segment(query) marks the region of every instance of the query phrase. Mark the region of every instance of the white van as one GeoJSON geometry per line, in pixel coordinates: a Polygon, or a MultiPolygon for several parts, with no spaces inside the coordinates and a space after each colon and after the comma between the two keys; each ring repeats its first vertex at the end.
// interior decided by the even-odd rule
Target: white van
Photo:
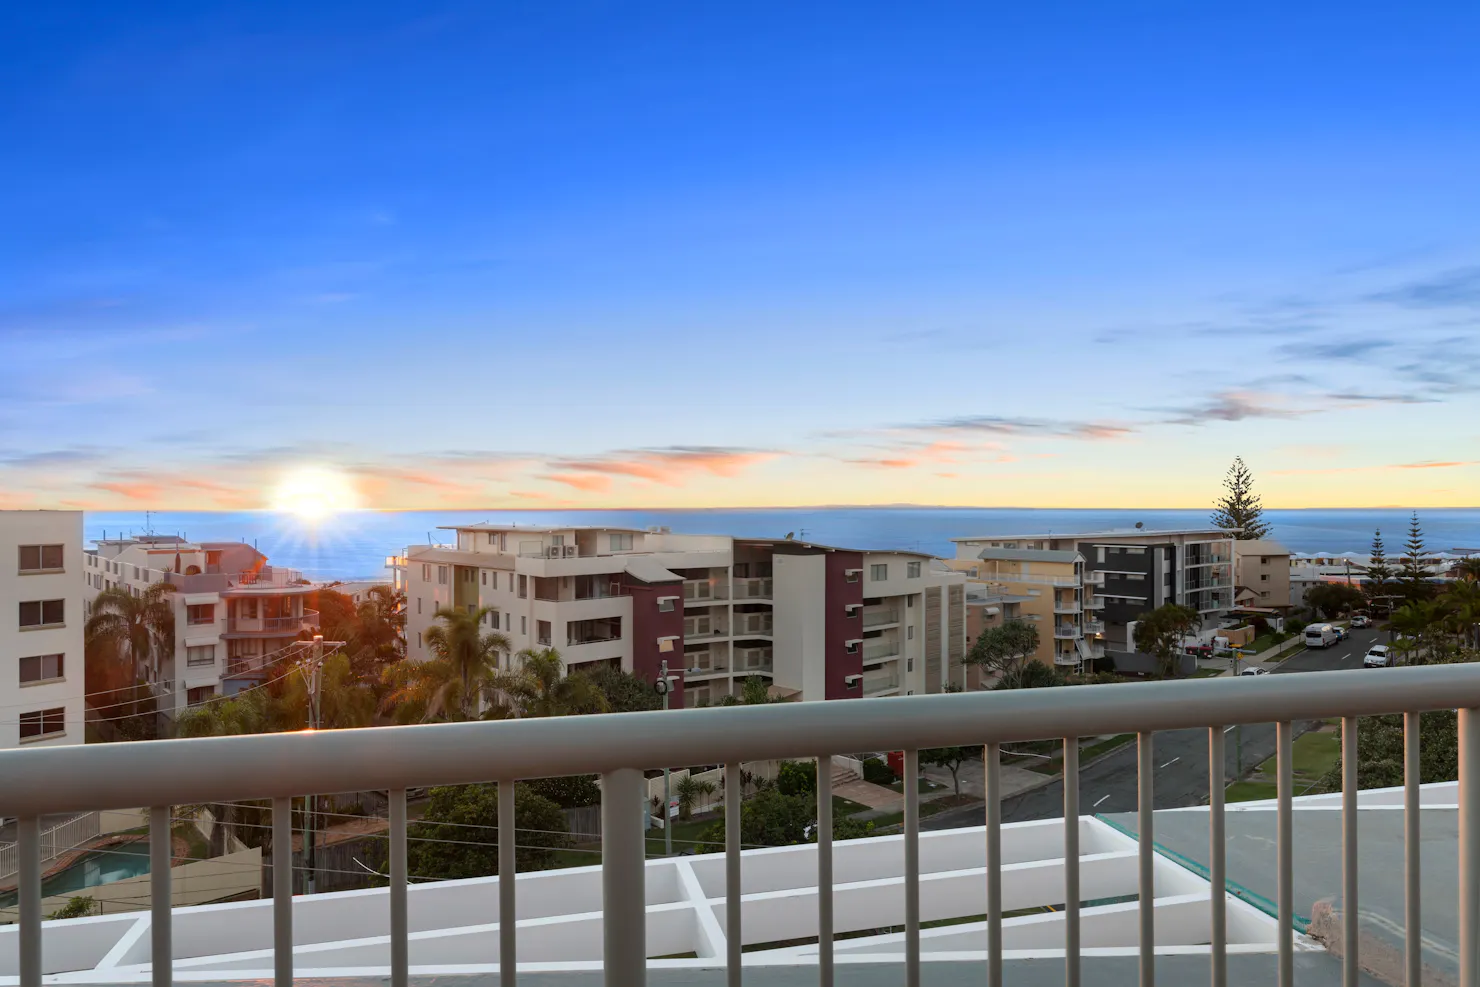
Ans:
{"type": "Polygon", "coordinates": [[[1304,639],[1307,648],[1326,648],[1338,642],[1339,635],[1335,628],[1328,623],[1310,625],[1305,628],[1304,639]]]}

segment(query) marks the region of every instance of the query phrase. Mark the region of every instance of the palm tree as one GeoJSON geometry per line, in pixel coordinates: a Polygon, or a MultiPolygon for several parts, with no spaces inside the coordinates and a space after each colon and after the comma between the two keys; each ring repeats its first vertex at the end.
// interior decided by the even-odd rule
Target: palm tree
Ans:
{"type": "Polygon", "coordinates": [[[406,619],[404,594],[385,586],[375,586],[369,590],[357,610],[358,630],[348,647],[354,666],[363,675],[370,671],[376,679],[385,666],[405,656],[404,630],[406,619]]]}
{"type": "Polygon", "coordinates": [[[1473,584],[1480,581],[1480,556],[1473,556],[1462,559],[1456,566],[1460,579],[1473,584]]]}
{"type": "Polygon", "coordinates": [[[434,614],[441,623],[425,632],[424,641],[434,657],[426,662],[404,659],[384,668],[383,680],[390,689],[382,708],[394,708],[399,722],[427,721],[439,717],[471,720],[484,696],[499,691],[506,673],[499,671],[498,655],[511,649],[507,636],[497,632],[483,633],[482,623],[492,608],[464,611],[441,608],[434,614]]]}
{"type": "Polygon", "coordinates": [[[1442,620],[1440,605],[1435,601],[1415,600],[1400,607],[1392,613],[1389,624],[1390,631],[1403,636],[1407,641],[1398,642],[1397,647],[1408,655],[1411,664],[1423,664],[1427,645],[1427,638],[1432,628],[1442,620]]]}
{"type": "Polygon", "coordinates": [[[1473,648],[1480,647],[1480,583],[1467,579],[1450,585],[1441,601],[1450,630],[1461,639],[1464,646],[1473,648]]]}
{"type": "Polygon", "coordinates": [[[680,819],[686,821],[691,818],[694,807],[699,802],[715,792],[716,786],[712,782],[698,780],[687,774],[675,787],[674,792],[677,798],[679,815],[680,819]]]}
{"type": "MultiPolygon", "coordinates": [[[[182,738],[232,736],[270,732],[279,730],[278,709],[265,688],[258,687],[246,690],[233,697],[223,697],[189,708],[175,720],[175,735],[182,738]]],[[[209,835],[212,857],[225,853],[225,836],[240,826],[265,825],[267,802],[226,802],[208,806],[216,821],[209,835]]]]}
{"type": "Polygon", "coordinates": [[[173,657],[175,642],[175,618],[171,594],[175,589],[170,583],[160,582],[152,585],[137,597],[124,588],[116,587],[104,590],[93,601],[92,612],[84,627],[86,655],[97,656],[111,653],[128,663],[130,673],[129,686],[139,681],[141,667],[150,661],[173,657]]]}
{"type": "Polygon", "coordinates": [[[513,676],[497,684],[495,689],[500,695],[493,707],[505,715],[536,717],[589,714],[609,711],[609,703],[605,694],[593,679],[581,672],[566,673],[564,661],[557,650],[548,647],[539,649],[527,649],[519,653],[520,668],[513,676]]]}

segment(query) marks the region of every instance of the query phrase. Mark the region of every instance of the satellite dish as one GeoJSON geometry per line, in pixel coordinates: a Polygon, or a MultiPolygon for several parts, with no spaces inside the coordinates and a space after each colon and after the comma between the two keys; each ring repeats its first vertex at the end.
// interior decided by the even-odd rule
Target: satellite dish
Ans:
{"type": "Polygon", "coordinates": [[[1137,521],[1135,525],[1136,529],[1144,529],[1144,522],[1137,521]]]}
{"type": "Polygon", "coordinates": [[[794,539],[795,534],[794,530],[793,532],[788,532],[785,537],[785,540],[789,541],[794,539]]]}

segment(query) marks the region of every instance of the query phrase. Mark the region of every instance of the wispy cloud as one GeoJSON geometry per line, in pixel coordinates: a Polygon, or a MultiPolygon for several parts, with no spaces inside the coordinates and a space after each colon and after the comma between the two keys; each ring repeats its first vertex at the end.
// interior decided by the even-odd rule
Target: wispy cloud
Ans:
{"type": "Polygon", "coordinates": [[[1480,307],[1480,265],[1449,270],[1428,278],[1415,280],[1369,296],[1369,300],[1422,309],[1458,307],[1480,307]]]}
{"type": "Polygon", "coordinates": [[[1255,392],[1225,391],[1215,395],[1211,400],[1182,408],[1165,409],[1172,416],[1162,420],[1164,424],[1196,426],[1217,422],[1237,422],[1252,419],[1291,418],[1310,413],[1309,409],[1291,408],[1283,397],[1255,392]]]}
{"type": "Polygon", "coordinates": [[[1418,462],[1342,467],[1329,467],[1299,468],[1270,471],[1272,475],[1319,475],[1353,473],[1369,473],[1399,470],[1442,470],[1474,466],[1480,465],[1480,461],[1422,461],[1418,462]]]}
{"type": "Polygon", "coordinates": [[[712,446],[673,446],[656,448],[620,451],[598,457],[562,459],[550,463],[555,475],[567,478],[555,481],[569,484],[570,474],[595,474],[608,477],[624,477],[676,487],[693,474],[708,474],[721,477],[732,477],[749,467],[781,455],[774,451],[712,446]]]}
{"type": "Polygon", "coordinates": [[[1337,360],[1357,360],[1373,355],[1379,351],[1390,348],[1394,345],[1391,340],[1382,338],[1359,338],[1322,342],[1302,342],[1298,344],[1289,344],[1279,347],[1278,354],[1287,359],[1324,361],[1337,360]]]}
{"type": "Polygon", "coordinates": [[[1080,421],[989,415],[967,415],[891,426],[888,430],[899,432],[928,432],[1008,436],[1034,436],[1082,439],[1109,439],[1122,437],[1136,430],[1130,425],[1106,421],[1080,421]]]}

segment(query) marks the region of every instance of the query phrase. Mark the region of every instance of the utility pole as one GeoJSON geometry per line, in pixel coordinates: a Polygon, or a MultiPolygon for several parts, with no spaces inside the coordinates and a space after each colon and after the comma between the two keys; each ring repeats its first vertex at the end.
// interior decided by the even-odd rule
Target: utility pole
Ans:
{"type": "MultiPolygon", "coordinates": [[[[314,635],[311,652],[310,666],[307,672],[309,725],[312,730],[319,730],[321,723],[321,672],[324,650],[323,635],[314,635]]],[[[310,795],[305,798],[305,820],[304,859],[306,867],[305,884],[305,894],[315,894],[315,850],[314,841],[317,811],[317,795],[310,795]]]]}
{"type": "MultiPolygon", "coordinates": [[[[663,770],[663,801],[662,818],[664,831],[665,849],[665,856],[672,856],[672,843],[670,813],[671,796],[670,781],[670,768],[665,766],[663,770]]],[[[664,711],[668,710],[670,701],[669,696],[671,685],[669,681],[667,659],[660,663],[659,690],[662,696],[664,711]]]]}

